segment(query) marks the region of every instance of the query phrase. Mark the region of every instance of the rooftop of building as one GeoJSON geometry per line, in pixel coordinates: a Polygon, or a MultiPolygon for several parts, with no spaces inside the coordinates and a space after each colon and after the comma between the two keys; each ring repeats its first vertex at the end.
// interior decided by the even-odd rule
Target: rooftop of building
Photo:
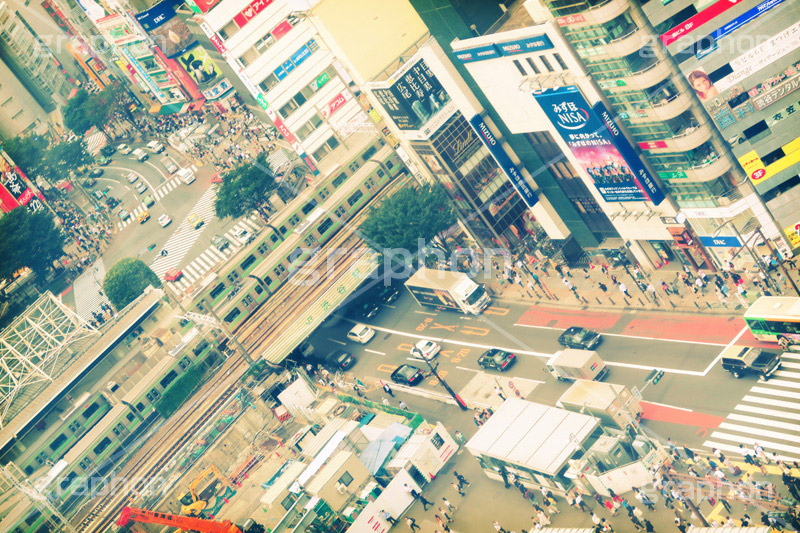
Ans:
{"type": "Polygon", "coordinates": [[[157,306],[164,293],[158,289],[152,289],[144,294],[118,314],[114,321],[106,325],[99,337],[95,337],[93,343],[78,344],[70,348],[78,355],[68,360],[68,364],[52,375],[52,379],[44,382],[34,390],[35,394],[19,395],[19,409],[15,406],[8,412],[9,416],[0,430],[0,457],[14,444],[17,439],[31,429],[41,415],[54,407],[83,378],[127,335],[157,306]]]}

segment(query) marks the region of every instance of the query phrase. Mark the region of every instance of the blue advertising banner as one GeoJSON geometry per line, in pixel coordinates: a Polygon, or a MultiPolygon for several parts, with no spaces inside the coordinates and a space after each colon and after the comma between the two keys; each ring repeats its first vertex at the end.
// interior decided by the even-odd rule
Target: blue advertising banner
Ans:
{"type": "Polygon", "coordinates": [[[135,15],[136,20],[140,23],[145,30],[149,32],[168,22],[175,14],[175,0],[165,0],[147,10],[135,15]]]}
{"type": "Polygon", "coordinates": [[[614,143],[632,171],[635,179],[654,205],[658,205],[665,199],[665,195],[652,176],[644,166],[636,152],[623,134],[608,110],[601,102],[597,102],[592,108],[595,114],[603,121],[612,137],[614,143]]]}
{"type": "Polygon", "coordinates": [[[467,63],[485,60],[495,58],[502,56],[508,56],[542,50],[552,49],[554,47],[551,41],[547,35],[543,34],[535,37],[491,44],[453,52],[462,63],[467,63]]]}
{"type": "Polygon", "coordinates": [[[536,37],[519,40],[500,43],[496,45],[499,49],[501,54],[505,56],[513,55],[521,53],[526,53],[540,50],[553,49],[553,44],[547,35],[536,36],[536,37]]]}
{"type": "Polygon", "coordinates": [[[734,236],[718,236],[714,237],[710,236],[699,236],[699,239],[702,244],[707,247],[741,248],[742,245],[738,238],[734,236]]]}
{"type": "Polygon", "coordinates": [[[455,56],[463,63],[467,63],[471,62],[500,57],[500,53],[493,43],[489,45],[483,46],[455,52],[455,56]]]}
{"type": "MultiPolygon", "coordinates": [[[[615,124],[613,129],[592,109],[576,86],[548,90],[533,95],[580,164],[593,180],[595,186],[605,200],[609,202],[642,201],[649,199],[635,172],[631,167],[631,163],[620,152],[617,142],[622,136],[615,124]]],[[[631,154],[635,157],[634,166],[642,164],[628,144],[631,154]]],[[[652,199],[655,204],[664,200],[663,193],[652,199]]]]}
{"type": "Polygon", "coordinates": [[[538,198],[518,169],[492,133],[480,115],[476,115],[469,121],[483,143],[489,150],[492,155],[528,207],[532,207],[538,202],[538,198]]]}

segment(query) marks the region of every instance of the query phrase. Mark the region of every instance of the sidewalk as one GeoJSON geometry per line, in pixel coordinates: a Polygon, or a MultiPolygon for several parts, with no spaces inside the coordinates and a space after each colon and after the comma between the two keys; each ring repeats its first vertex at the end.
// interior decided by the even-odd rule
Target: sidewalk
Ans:
{"type": "MultiPolygon", "coordinates": [[[[489,479],[483,472],[477,459],[463,447],[432,482],[423,487],[423,497],[434,504],[426,510],[419,499],[401,516],[396,517],[398,522],[392,531],[411,531],[405,522],[405,517],[412,517],[420,528],[419,533],[444,533],[444,528],[437,523],[436,516],[446,522],[445,512],[451,520],[448,525],[453,533],[493,532],[495,519],[508,533],[534,530],[535,505],[542,507],[542,494],[537,490],[524,495],[512,485],[507,488],[501,483],[489,479]],[[464,487],[464,497],[456,491],[454,470],[467,479],[470,485],[464,487]],[[442,498],[447,499],[456,509],[448,509],[442,498]]],[[[389,398],[392,406],[402,400],[410,409],[431,421],[440,420],[453,435],[456,430],[462,431],[467,442],[477,429],[473,422],[473,411],[465,411],[433,399],[417,396],[395,388],[393,397],[389,398]]],[[[749,505],[737,500],[737,495],[720,488],[711,502],[706,496],[696,500],[697,507],[711,525],[723,525],[730,517],[737,526],[747,514],[753,526],[761,525],[761,506],[749,505]],[[731,509],[727,511],[719,496],[725,496],[731,509]]],[[[655,501],[655,508],[652,512],[635,499],[632,493],[620,495],[643,514],[643,518],[653,523],[655,532],[677,532],[676,517],[680,517],[684,524],[702,527],[701,520],[682,504],[677,503],[672,507],[652,486],[642,488],[655,501]]],[[[731,462],[742,469],[739,481],[729,474],[731,481],[751,485],[756,482],[765,485],[770,482],[776,487],[779,498],[787,496],[788,492],[781,481],[780,470],[775,464],[766,466],[767,475],[762,474],[759,468],[744,463],[737,457],[731,457],[731,462]]],[[[559,513],[551,515],[545,512],[553,528],[593,528],[591,515],[569,506],[563,497],[558,497],[556,503],[559,513]]],[[[617,532],[637,531],[624,508],[614,514],[597,504],[591,495],[586,495],[583,502],[601,518],[605,518],[617,532]]],[[[704,476],[709,466],[681,462],[675,465],[676,472],[685,473],[691,465],[704,476]]],[[[368,387],[366,395],[378,404],[385,395],[379,387],[368,387]]],[[[794,468],[791,475],[800,478],[800,470],[794,468]]],[[[691,490],[693,485],[682,482],[681,486],[691,490]]],[[[698,482],[715,483],[700,476],[698,482]]]]}
{"type": "MultiPolygon", "coordinates": [[[[765,292],[758,273],[738,271],[745,292],[740,294],[730,274],[726,280],[722,272],[705,272],[706,278],[702,288],[696,285],[698,272],[685,273],[680,265],[673,263],[649,273],[642,272],[634,266],[625,267],[610,267],[606,273],[599,263],[588,269],[562,269],[563,275],[553,268],[543,268],[538,262],[532,267],[518,263],[511,269],[504,270],[498,263],[489,275],[479,271],[476,280],[486,284],[498,299],[508,301],[549,303],[557,306],[590,309],[625,309],[672,310],[726,314],[739,314],[765,292]]],[[[781,292],[772,295],[797,296],[788,281],[782,275],[781,292]]],[[[786,266],[796,283],[800,284],[800,271],[789,268],[788,262],[786,266]]],[[[774,270],[771,274],[776,283],[778,270],[774,270]]]]}

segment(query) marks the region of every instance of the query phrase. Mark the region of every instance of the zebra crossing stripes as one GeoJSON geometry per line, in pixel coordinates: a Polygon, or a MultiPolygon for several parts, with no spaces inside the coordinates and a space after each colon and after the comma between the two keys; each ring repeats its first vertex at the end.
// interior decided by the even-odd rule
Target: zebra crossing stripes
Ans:
{"type": "Polygon", "coordinates": [[[215,215],[214,202],[216,198],[216,188],[210,188],[205,192],[192,209],[189,214],[180,224],[161,249],[168,251],[166,256],[159,256],[150,263],[151,268],[161,279],[167,270],[178,267],[185,256],[206,228],[215,215]],[[188,218],[192,215],[197,215],[205,223],[196,229],[190,224],[188,218]]]}
{"type": "Polygon", "coordinates": [[[198,256],[181,269],[184,272],[182,278],[175,283],[178,289],[185,290],[194,283],[203,278],[206,273],[221,265],[237,252],[241,246],[235,238],[235,233],[242,229],[258,232],[263,228],[256,222],[258,215],[251,215],[251,216],[238,222],[227,231],[224,236],[232,244],[221,251],[212,244],[198,256]]]}
{"type": "Polygon", "coordinates": [[[708,438],[704,445],[729,452],[740,452],[739,443],[751,448],[756,443],[762,446],[770,455],[773,451],[786,460],[800,460],[800,401],[800,354],[784,353],[782,357],[782,366],[769,380],[756,382],[733,410],[708,438]]]}
{"type": "Polygon", "coordinates": [[[172,178],[167,181],[156,189],[153,195],[156,200],[162,199],[163,198],[177,187],[179,186],[181,182],[179,178],[172,178]]]}
{"type": "Polygon", "coordinates": [[[87,148],[87,152],[91,154],[97,154],[101,148],[105,146],[108,142],[107,138],[104,133],[98,131],[85,138],[87,148]]]}
{"type": "Polygon", "coordinates": [[[73,292],[75,300],[76,314],[87,321],[92,321],[92,312],[96,311],[101,312],[101,304],[105,303],[110,305],[110,303],[102,291],[101,285],[106,273],[104,264],[101,257],[83,273],[74,280],[73,287],[73,292]]]}

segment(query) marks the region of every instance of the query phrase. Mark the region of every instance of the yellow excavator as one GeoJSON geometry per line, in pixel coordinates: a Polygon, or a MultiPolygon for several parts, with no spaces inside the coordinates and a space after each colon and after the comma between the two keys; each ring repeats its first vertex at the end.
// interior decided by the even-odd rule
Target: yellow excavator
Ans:
{"type": "Polygon", "coordinates": [[[189,516],[201,516],[202,512],[208,507],[209,501],[201,497],[197,490],[200,485],[211,475],[222,485],[218,487],[215,487],[214,494],[224,494],[226,489],[230,488],[230,482],[215,466],[211,465],[192,480],[189,486],[188,492],[182,494],[179,498],[181,505],[181,514],[189,516]]]}

